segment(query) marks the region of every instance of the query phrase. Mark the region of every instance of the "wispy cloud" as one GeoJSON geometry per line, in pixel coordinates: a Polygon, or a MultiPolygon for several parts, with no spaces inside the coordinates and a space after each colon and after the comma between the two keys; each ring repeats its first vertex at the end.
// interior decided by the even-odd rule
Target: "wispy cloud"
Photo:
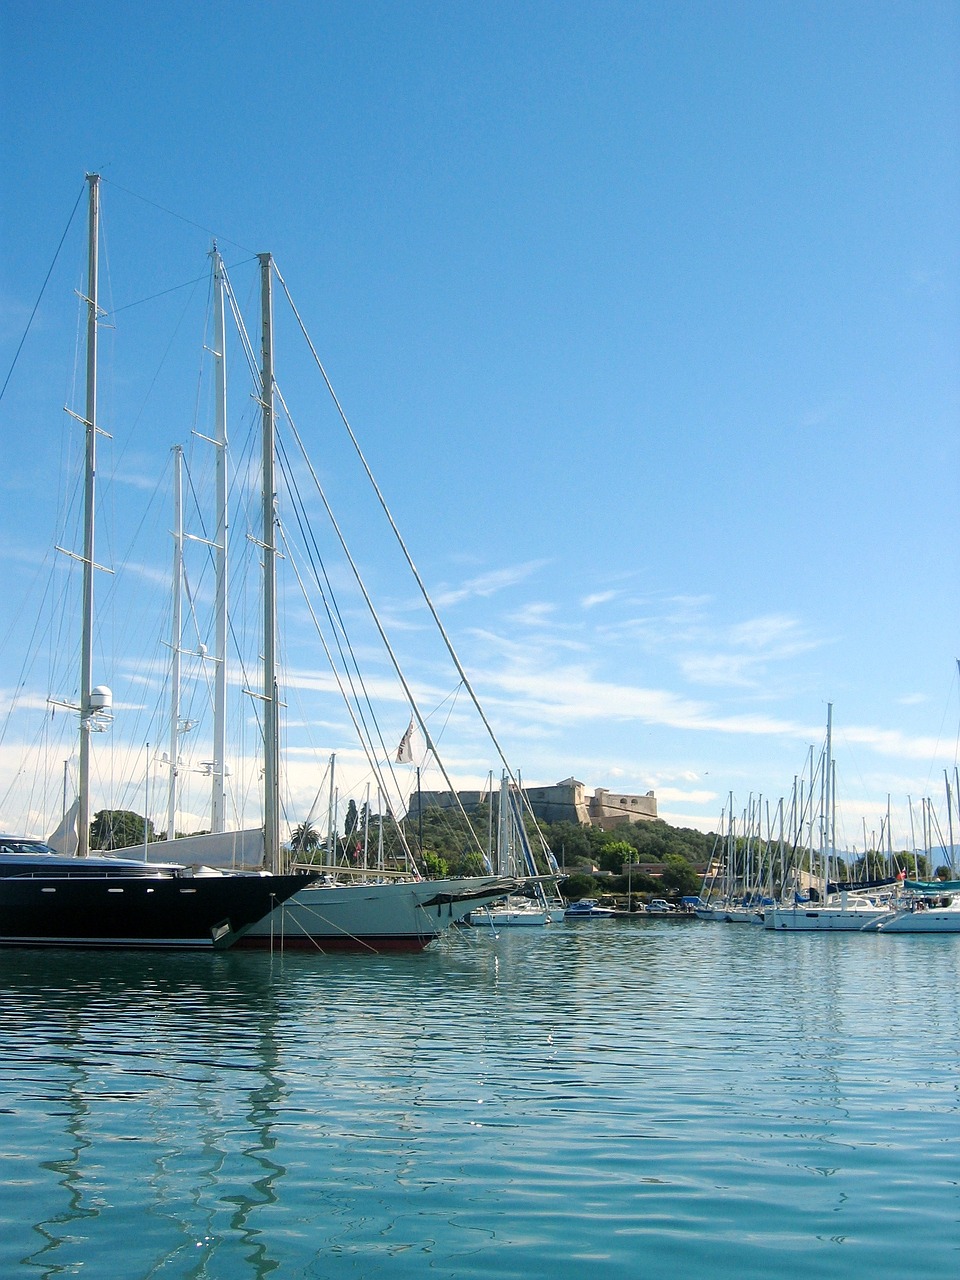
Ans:
{"type": "Polygon", "coordinates": [[[156,476],[143,475],[132,472],[118,472],[110,477],[111,483],[121,485],[141,491],[152,493],[158,489],[158,481],[156,476]]]}
{"type": "Polygon", "coordinates": [[[602,604],[607,603],[617,598],[621,593],[615,590],[605,590],[607,591],[597,592],[583,597],[580,603],[583,609],[588,610],[602,604]]]}
{"type": "Polygon", "coordinates": [[[865,746],[879,754],[894,757],[898,756],[921,760],[933,760],[939,758],[952,758],[952,745],[931,737],[911,737],[898,730],[887,730],[870,726],[844,726],[842,734],[843,740],[865,746]]]}
{"type": "Polygon", "coordinates": [[[692,684],[748,688],[756,683],[749,673],[756,662],[756,658],[748,658],[743,655],[721,654],[696,654],[680,658],[680,668],[685,678],[692,684]]]}
{"type": "Polygon", "coordinates": [[[797,652],[799,647],[805,647],[809,644],[799,639],[799,624],[796,619],[782,614],[758,616],[733,625],[728,629],[729,641],[732,646],[751,650],[768,652],[775,651],[791,653],[797,652]]]}
{"type": "Polygon", "coordinates": [[[698,646],[678,657],[679,669],[692,684],[749,688],[759,687],[771,664],[786,662],[822,646],[826,641],[809,635],[797,619],[780,614],[758,616],[716,631],[704,628],[698,646]]]}
{"type": "Polygon", "coordinates": [[[509,566],[482,574],[467,580],[458,587],[441,589],[432,596],[438,608],[446,608],[470,598],[486,598],[527,579],[547,562],[546,560],[533,560],[513,566],[509,566]]]}
{"type": "Polygon", "coordinates": [[[664,787],[657,790],[656,795],[659,803],[687,802],[692,804],[705,805],[715,802],[718,798],[718,794],[714,791],[702,789],[698,790],[688,790],[672,787],[664,787]]]}
{"type": "MultiPolygon", "coordinates": [[[[750,711],[729,712],[707,701],[693,699],[668,689],[637,686],[598,679],[586,667],[571,665],[540,666],[534,669],[512,664],[499,671],[486,671],[484,680],[488,687],[497,687],[508,700],[514,714],[523,713],[538,721],[563,726],[633,720],[642,724],[686,731],[761,738],[773,737],[809,743],[821,741],[824,728],[781,717],[750,711]]],[[[846,726],[843,735],[846,740],[886,756],[930,760],[943,756],[949,750],[943,743],[926,736],[911,737],[898,730],[887,730],[866,726],[846,726]]]]}
{"type": "Polygon", "coordinates": [[[531,628],[541,626],[554,619],[557,613],[557,606],[546,602],[530,602],[518,610],[510,613],[509,620],[519,626],[531,628]]]}

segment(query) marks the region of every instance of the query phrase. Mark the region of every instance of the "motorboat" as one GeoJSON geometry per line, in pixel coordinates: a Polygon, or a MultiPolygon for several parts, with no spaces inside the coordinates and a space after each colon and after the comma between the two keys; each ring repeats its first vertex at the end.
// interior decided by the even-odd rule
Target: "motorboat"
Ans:
{"type": "Polygon", "coordinates": [[[612,909],[600,906],[596,899],[584,898],[569,904],[565,909],[563,915],[565,920],[574,920],[604,918],[614,917],[617,913],[612,909]]]}
{"type": "Polygon", "coordinates": [[[223,949],[234,945],[245,932],[312,880],[310,874],[226,873],[174,864],[160,865],[102,854],[81,858],[62,856],[42,841],[20,836],[0,836],[0,947],[82,947],[154,949],[223,949]]]}

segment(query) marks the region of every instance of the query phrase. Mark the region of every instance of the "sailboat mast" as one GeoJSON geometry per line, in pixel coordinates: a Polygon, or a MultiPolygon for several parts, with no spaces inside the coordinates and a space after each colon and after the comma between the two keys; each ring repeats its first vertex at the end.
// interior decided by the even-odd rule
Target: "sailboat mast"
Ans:
{"type": "Polygon", "coordinates": [[[167,840],[176,839],[176,816],[178,804],[181,677],[183,550],[182,471],[183,450],[179,444],[173,447],[174,461],[174,524],[173,587],[171,633],[171,691],[167,833],[167,840]]]}
{"type": "Polygon", "coordinates": [[[225,831],[226,815],[226,761],[227,637],[228,543],[228,504],[225,334],[224,311],[224,271],[222,259],[214,245],[213,254],[214,278],[214,326],[216,489],[215,576],[215,656],[213,757],[212,766],[211,831],[217,833],[225,831]]]}
{"type": "Polygon", "coordinates": [[[510,825],[508,788],[509,784],[508,775],[502,772],[499,800],[499,826],[496,874],[503,876],[510,874],[511,861],[510,856],[510,825]]]}
{"type": "Polygon", "coordinates": [[[275,438],[272,277],[272,255],[260,253],[262,336],[261,355],[262,417],[263,617],[264,775],[264,862],[267,869],[277,873],[280,869],[279,802],[279,723],[276,668],[276,633],[275,438]]]}
{"type": "Polygon", "coordinates": [[[823,785],[822,853],[824,884],[823,889],[825,902],[828,893],[832,856],[832,820],[833,798],[832,739],[832,703],[828,703],[823,785]]]}
{"type": "Polygon", "coordinates": [[[90,805],[89,801],[91,705],[93,653],[96,446],[99,241],[99,174],[86,174],[89,190],[85,429],[86,435],[84,499],[84,534],[80,692],[80,729],[77,830],[78,838],[77,855],[84,858],[89,852],[90,805]]]}
{"type": "Polygon", "coordinates": [[[337,861],[336,848],[335,803],[335,753],[331,753],[329,764],[329,781],[327,827],[327,861],[329,865],[335,866],[337,861]]]}

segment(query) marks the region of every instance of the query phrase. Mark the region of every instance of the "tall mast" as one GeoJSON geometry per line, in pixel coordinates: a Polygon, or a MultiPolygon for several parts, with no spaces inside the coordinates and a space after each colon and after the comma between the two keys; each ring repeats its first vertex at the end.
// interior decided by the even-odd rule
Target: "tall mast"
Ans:
{"type": "Polygon", "coordinates": [[[263,458],[262,469],[264,601],[263,638],[264,754],[264,861],[267,869],[275,872],[280,869],[279,803],[279,723],[276,668],[276,636],[275,431],[273,342],[272,257],[268,253],[258,255],[261,269],[262,357],[261,369],[263,458]]]}
{"type": "Polygon", "coordinates": [[[215,646],[214,721],[212,774],[211,830],[216,834],[225,830],[226,721],[227,664],[228,510],[225,331],[224,316],[224,272],[222,258],[213,246],[214,281],[215,410],[216,478],[217,519],[215,537],[215,646]]]}
{"type": "Polygon", "coordinates": [[[97,388],[98,294],[99,253],[99,174],[86,174],[89,190],[85,431],[86,435],[84,501],[84,529],[82,623],[80,689],[80,728],[77,831],[78,838],[77,856],[88,856],[90,815],[89,795],[91,718],[95,712],[91,700],[93,677],[94,558],[97,388]]]}
{"type": "Polygon", "coordinates": [[[329,778],[328,808],[327,821],[327,860],[329,865],[335,866],[337,861],[336,850],[335,803],[335,752],[330,755],[329,769],[330,773],[329,778]]]}
{"type": "Polygon", "coordinates": [[[174,446],[174,519],[173,588],[171,630],[171,689],[167,839],[174,840],[176,833],[176,816],[178,805],[181,678],[182,611],[183,553],[182,468],[183,451],[179,444],[174,446]]]}
{"type": "Polygon", "coordinates": [[[510,822],[508,789],[509,783],[506,771],[502,773],[499,797],[498,824],[498,846],[497,853],[496,874],[503,876],[511,874],[510,841],[510,822]]]}
{"type": "Polygon", "coordinates": [[[949,864],[952,876],[955,870],[954,849],[953,812],[951,787],[948,772],[944,770],[948,825],[948,830],[950,850],[949,855],[949,864]]]}
{"type": "Polygon", "coordinates": [[[827,896],[832,857],[832,809],[833,805],[832,750],[832,703],[828,703],[823,786],[823,806],[822,851],[824,882],[824,902],[827,896]]]}

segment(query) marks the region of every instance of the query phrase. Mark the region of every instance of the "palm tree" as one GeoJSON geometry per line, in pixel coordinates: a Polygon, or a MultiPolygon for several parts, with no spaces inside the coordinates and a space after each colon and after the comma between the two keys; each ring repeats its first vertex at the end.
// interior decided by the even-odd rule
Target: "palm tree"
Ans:
{"type": "Polygon", "coordinates": [[[314,825],[309,821],[305,821],[295,826],[291,839],[291,846],[294,852],[306,856],[312,857],[321,846],[321,839],[320,834],[314,825]]]}

